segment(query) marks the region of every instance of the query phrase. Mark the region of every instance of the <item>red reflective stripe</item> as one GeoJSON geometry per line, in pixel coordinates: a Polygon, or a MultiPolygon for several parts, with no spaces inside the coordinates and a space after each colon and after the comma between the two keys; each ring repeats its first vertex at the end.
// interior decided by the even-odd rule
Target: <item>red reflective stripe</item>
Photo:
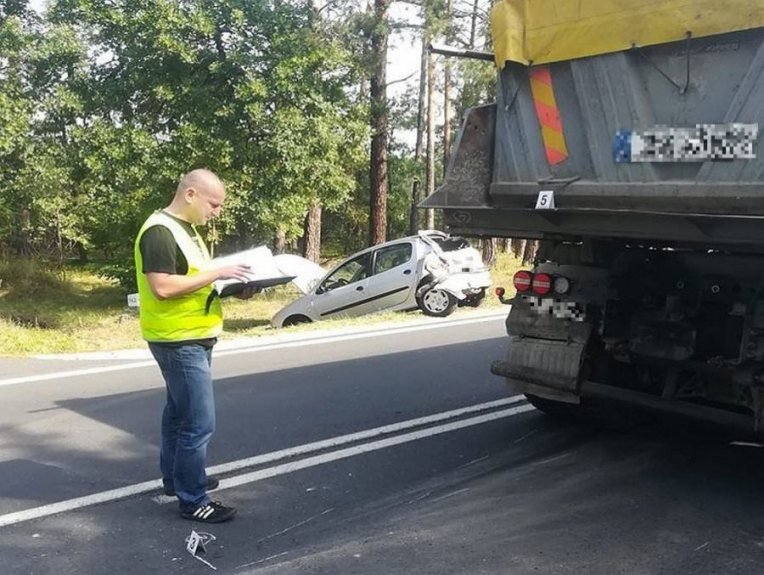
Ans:
{"type": "Polygon", "coordinates": [[[547,160],[550,165],[556,165],[565,161],[568,157],[568,152],[565,140],[562,120],[554,93],[550,67],[545,66],[534,68],[530,72],[530,81],[535,110],[541,128],[541,135],[547,160]]]}
{"type": "Polygon", "coordinates": [[[540,81],[550,86],[552,85],[551,73],[548,67],[544,66],[531,69],[530,76],[532,80],[540,81]]]}
{"type": "Polygon", "coordinates": [[[545,150],[548,162],[552,165],[556,165],[566,160],[568,156],[550,147],[545,150]]]}
{"type": "Polygon", "coordinates": [[[562,132],[563,130],[559,109],[551,107],[544,103],[538,100],[534,101],[537,116],[541,124],[550,128],[558,132],[562,132]]]}

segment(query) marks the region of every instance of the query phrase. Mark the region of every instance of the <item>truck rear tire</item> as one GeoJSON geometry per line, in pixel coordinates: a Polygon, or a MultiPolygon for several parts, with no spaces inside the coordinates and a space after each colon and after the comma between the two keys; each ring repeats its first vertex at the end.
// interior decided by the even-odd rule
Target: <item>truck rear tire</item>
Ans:
{"type": "Polygon", "coordinates": [[[548,415],[561,420],[571,420],[580,415],[581,410],[579,405],[551,400],[530,394],[524,394],[529,403],[539,410],[548,415]]]}
{"type": "Polygon", "coordinates": [[[529,403],[544,413],[560,421],[577,422],[590,425],[603,430],[614,432],[623,432],[628,431],[647,422],[647,414],[610,401],[596,401],[590,398],[583,398],[581,404],[573,404],[551,400],[530,394],[525,394],[529,403]]]}

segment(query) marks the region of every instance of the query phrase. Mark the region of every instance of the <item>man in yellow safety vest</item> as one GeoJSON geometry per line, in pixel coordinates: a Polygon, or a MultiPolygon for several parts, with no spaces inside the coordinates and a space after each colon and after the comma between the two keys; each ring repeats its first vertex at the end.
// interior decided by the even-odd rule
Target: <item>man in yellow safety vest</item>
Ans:
{"type": "Polygon", "coordinates": [[[142,334],[159,366],[166,384],[167,396],[162,418],[160,463],[165,493],[179,498],[181,517],[207,523],[217,523],[231,519],[237,511],[233,508],[211,500],[206,491],[216,488],[219,482],[215,477],[206,475],[205,468],[207,445],[215,429],[215,406],[210,366],[212,350],[223,324],[220,301],[216,297],[208,304],[214,280],[234,278],[246,281],[249,267],[239,265],[211,268],[209,252],[195,226],[205,224],[221,212],[225,197],[225,189],[219,178],[209,170],[197,169],[186,174],[179,183],[173,200],[167,207],[152,214],[142,226],[135,241],[134,251],[140,306],[140,322],[142,334]]]}

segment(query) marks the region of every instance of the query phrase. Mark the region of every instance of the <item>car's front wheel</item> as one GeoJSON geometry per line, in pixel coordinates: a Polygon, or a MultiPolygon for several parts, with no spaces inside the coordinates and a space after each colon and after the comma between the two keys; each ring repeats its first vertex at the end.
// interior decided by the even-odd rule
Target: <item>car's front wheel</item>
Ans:
{"type": "Polygon", "coordinates": [[[426,291],[418,300],[418,304],[421,310],[427,315],[437,317],[445,317],[453,313],[458,303],[454,295],[444,290],[435,288],[426,291]]]}
{"type": "Polygon", "coordinates": [[[311,319],[303,315],[294,315],[287,317],[284,321],[282,325],[284,327],[288,327],[307,323],[311,323],[311,319]]]}

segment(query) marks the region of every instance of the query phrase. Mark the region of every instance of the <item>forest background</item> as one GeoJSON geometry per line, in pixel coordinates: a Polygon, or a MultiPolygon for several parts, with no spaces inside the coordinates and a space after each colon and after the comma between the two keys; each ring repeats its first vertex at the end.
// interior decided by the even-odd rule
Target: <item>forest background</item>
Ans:
{"type": "MultiPolygon", "coordinates": [[[[436,214],[420,213],[415,204],[439,184],[464,109],[493,100],[495,70],[491,62],[437,57],[421,48],[434,41],[460,48],[491,51],[488,20],[491,0],[50,0],[47,4],[23,0],[0,0],[0,316],[7,326],[0,348],[14,352],[22,329],[54,329],[88,321],[82,307],[122,309],[125,293],[133,289],[132,239],[150,212],[167,204],[181,175],[192,167],[207,167],[220,175],[228,189],[226,210],[205,233],[217,254],[258,245],[268,245],[276,253],[290,251],[322,263],[377,243],[441,224],[436,214]],[[413,74],[394,77],[399,57],[414,62],[413,74]],[[55,303],[77,293],[88,298],[54,311],[55,303]]],[[[486,258],[494,261],[497,242],[485,242],[486,258]]]]}

